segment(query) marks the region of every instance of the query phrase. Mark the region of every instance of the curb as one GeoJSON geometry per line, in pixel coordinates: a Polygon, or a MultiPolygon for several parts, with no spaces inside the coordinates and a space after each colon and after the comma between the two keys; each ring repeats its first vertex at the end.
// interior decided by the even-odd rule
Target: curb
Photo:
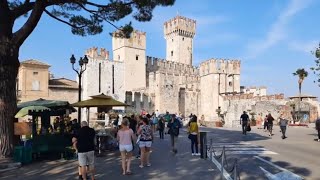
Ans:
{"type": "Polygon", "coordinates": [[[4,172],[16,169],[21,167],[21,163],[19,162],[15,163],[11,163],[1,164],[0,167],[0,173],[3,172],[4,172]]]}

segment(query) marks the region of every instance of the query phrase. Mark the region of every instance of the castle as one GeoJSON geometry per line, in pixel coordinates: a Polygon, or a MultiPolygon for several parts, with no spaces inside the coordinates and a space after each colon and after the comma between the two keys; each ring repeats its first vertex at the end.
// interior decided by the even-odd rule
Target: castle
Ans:
{"type": "Polygon", "coordinates": [[[111,60],[108,51],[102,48],[98,52],[98,48],[90,48],[85,53],[89,60],[86,70],[83,75],[82,90],[83,99],[88,99],[90,96],[102,93],[109,95],[120,101],[125,102],[130,106],[126,109],[139,112],[142,108],[150,112],[157,110],[162,113],[168,111],[171,113],[181,113],[185,115],[192,113],[199,115],[204,115],[206,119],[210,120],[217,117],[216,109],[223,105],[223,95],[231,93],[240,93],[240,60],[217,59],[213,58],[202,62],[198,67],[193,66],[193,39],[196,33],[196,21],[182,16],[176,16],[176,17],[164,23],[164,35],[166,42],[166,59],[146,56],[146,33],[135,30],[129,39],[120,38],[114,34],[112,38],[112,43],[113,59],[111,60]]]}

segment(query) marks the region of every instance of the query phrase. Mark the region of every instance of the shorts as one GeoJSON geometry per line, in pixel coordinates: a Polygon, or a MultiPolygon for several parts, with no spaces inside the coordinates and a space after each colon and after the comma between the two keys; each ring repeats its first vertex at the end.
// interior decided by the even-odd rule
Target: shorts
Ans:
{"type": "Polygon", "coordinates": [[[133,148],[132,144],[128,145],[123,145],[119,144],[119,148],[120,152],[127,151],[125,152],[130,152],[134,149],[133,148]]]}
{"type": "Polygon", "coordinates": [[[90,151],[88,152],[78,153],[78,156],[79,166],[84,166],[88,165],[90,166],[94,166],[94,151],[90,151]]]}
{"type": "Polygon", "coordinates": [[[140,141],[139,144],[140,149],[141,148],[146,147],[150,148],[152,144],[152,141],[140,141]]]}

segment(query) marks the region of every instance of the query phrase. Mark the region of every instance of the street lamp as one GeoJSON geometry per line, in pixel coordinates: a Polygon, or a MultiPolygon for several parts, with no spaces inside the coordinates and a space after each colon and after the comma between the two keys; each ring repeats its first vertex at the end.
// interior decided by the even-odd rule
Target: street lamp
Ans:
{"type": "MultiPolygon", "coordinates": [[[[70,62],[72,65],[73,70],[77,73],[79,81],[78,86],[78,100],[80,103],[81,99],[82,85],[81,80],[83,72],[86,70],[86,66],[88,62],[88,59],[86,54],[83,58],[81,56],[79,62],[79,68],[80,66],[79,70],[75,69],[74,64],[76,63],[76,59],[72,53],[71,59],[70,57],[70,62]]],[[[81,120],[81,109],[82,108],[78,107],[78,121],[80,124],[81,120]]]]}

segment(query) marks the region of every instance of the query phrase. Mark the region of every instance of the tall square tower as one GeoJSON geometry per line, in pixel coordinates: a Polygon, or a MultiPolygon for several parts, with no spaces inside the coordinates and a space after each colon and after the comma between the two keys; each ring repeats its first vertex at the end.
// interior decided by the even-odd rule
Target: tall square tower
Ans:
{"type": "Polygon", "coordinates": [[[176,17],[164,23],[164,36],[166,40],[166,58],[168,61],[172,61],[190,65],[192,65],[193,49],[193,38],[195,34],[196,26],[196,21],[185,17],[180,16],[176,16],[176,17]]]}

